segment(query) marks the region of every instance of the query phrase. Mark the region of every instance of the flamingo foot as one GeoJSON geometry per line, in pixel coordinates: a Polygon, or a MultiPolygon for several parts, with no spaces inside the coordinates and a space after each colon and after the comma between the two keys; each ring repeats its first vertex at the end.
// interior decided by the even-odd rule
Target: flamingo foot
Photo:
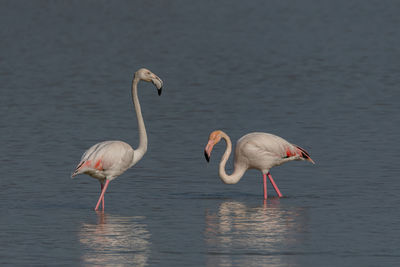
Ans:
{"type": "MultiPolygon", "coordinates": [[[[268,178],[269,176],[270,181],[273,186],[275,190],[278,195],[278,197],[282,197],[283,196],[276,184],[273,179],[270,173],[268,173],[268,178]]],[[[264,176],[265,178],[265,173],[264,176]]]]}
{"type": "Polygon", "coordinates": [[[109,184],[110,180],[106,180],[106,182],[103,188],[102,187],[102,191],[96,206],[95,209],[95,211],[97,211],[99,207],[101,201],[103,200],[103,212],[104,210],[104,195],[109,184]]]}

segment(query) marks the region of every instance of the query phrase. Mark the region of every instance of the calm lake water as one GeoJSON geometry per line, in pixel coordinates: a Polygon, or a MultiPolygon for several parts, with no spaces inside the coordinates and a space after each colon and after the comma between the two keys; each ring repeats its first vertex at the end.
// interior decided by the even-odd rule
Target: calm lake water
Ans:
{"type": "MultiPolygon", "coordinates": [[[[396,1],[299,1],[84,1],[0,1],[0,103],[1,117],[0,160],[2,170],[0,192],[0,265],[207,266],[391,266],[398,264],[400,257],[400,184],[399,180],[400,92],[400,3],[396,1]],[[262,197],[262,175],[251,169],[237,185],[224,185],[218,177],[218,164],[225,148],[223,142],[215,147],[210,163],[206,163],[203,153],[210,132],[220,128],[236,140],[248,132],[258,131],[274,133],[308,150],[316,163],[294,162],[275,168],[271,172],[285,197],[278,199],[269,185],[269,199],[264,203],[262,197]],[[85,150],[95,143],[105,140],[123,140],[137,148],[138,130],[130,93],[132,75],[139,67],[147,67],[163,79],[165,87],[160,98],[151,84],[139,83],[139,94],[149,139],[149,151],[138,164],[111,183],[106,195],[106,212],[93,212],[101,187],[96,180],[84,175],[71,180],[70,175],[85,150]]],[[[233,171],[231,160],[227,172],[233,171]]]]}

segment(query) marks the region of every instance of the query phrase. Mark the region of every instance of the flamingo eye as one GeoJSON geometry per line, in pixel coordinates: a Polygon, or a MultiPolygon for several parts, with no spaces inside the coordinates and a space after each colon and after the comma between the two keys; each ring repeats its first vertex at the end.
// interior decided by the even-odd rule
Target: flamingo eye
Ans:
{"type": "Polygon", "coordinates": [[[150,75],[150,72],[148,70],[147,74],[150,75]]]}

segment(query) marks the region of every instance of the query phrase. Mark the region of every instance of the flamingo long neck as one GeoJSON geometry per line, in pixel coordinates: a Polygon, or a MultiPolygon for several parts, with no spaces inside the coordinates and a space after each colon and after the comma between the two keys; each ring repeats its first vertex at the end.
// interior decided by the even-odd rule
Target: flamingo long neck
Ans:
{"type": "Polygon", "coordinates": [[[229,136],[224,133],[223,132],[222,137],[226,142],[227,147],[226,148],[225,152],[222,157],[221,161],[219,165],[219,175],[222,180],[225,184],[236,184],[241,178],[244,174],[246,170],[244,166],[237,162],[234,163],[234,170],[232,174],[228,175],[225,170],[226,163],[229,158],[230,155],[232,150],[232,144],[230,139],[229,136]]]}
{"type": "Polygon", "coordinates": [[[134,157],[132,162],[131,165],[132,166],[136,163],[143,157],[147,150],[148,140],[144,122],[138,97],[137,88],[137,87],[139,80],[135,74],[135,76],[132,82],[132,97],[137,117],[139,134],[139,144],[138,148],[135,149],[134,153],[134,157]]]}

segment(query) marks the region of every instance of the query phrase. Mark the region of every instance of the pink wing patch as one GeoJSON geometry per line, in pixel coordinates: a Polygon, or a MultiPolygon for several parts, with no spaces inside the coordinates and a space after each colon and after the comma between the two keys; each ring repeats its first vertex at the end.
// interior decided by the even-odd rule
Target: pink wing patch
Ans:
{"type": "Polygon", "coordinates": [[[96,169],[102,171],[103,169],[103,165],[101,159],[97,161],[94,167],[96,169]]]}
{"type": "Polygon", "coordinates": [[[288,149],[287,147],[286,152],[286,157],[290,157],[298,155],[297,154],[296,152],[292,152],[289,147],[288,149]]]}

